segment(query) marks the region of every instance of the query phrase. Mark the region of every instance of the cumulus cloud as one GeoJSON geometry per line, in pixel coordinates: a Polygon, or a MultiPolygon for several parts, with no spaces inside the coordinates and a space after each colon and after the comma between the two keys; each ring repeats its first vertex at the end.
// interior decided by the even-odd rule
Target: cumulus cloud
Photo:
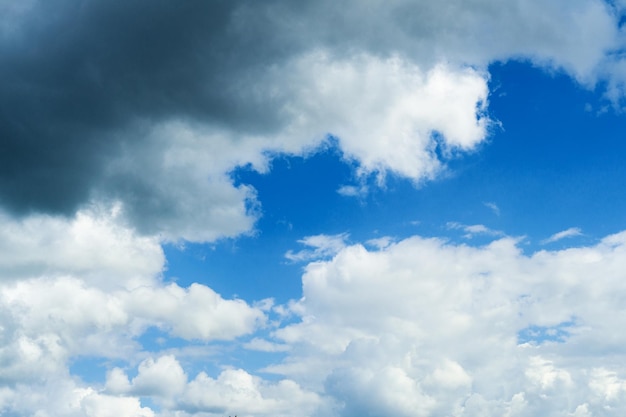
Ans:
{"type": "Polygon", "coordinates": [[[230,369],[224,371],[215,379],[211,378],[204,373],[200,373],[194,380],[190,382],[181,402],[181,408],[189,412],[205,412],[215,414],[226,413],[246,415],[291,416],[295,414],[310,415],[319,404],[320,398],[317,394],[305,391],[296,383],[290,380],[282,380],[277,383],[269,383],[251,375],[242,369],[230,369]]]}
{"type": "Polygon", "coordinates": [[[445,8],[428,1],[402,1],[389,4],[375,0],[341,7],[326,0],[295,8],[290,1],[206,3],[194,2],[175,7],[167,3],[94,1],[75,3],[63,0],[48,2],[33,0],[15,6],[3,1],[0,34],[1,69],[5,82],[0,90],[0,134],[2,149],[0,188],[3,207],[14,216],[36,212],[72,214],[90,201],[120,201],[123,214],[145,234],[161,233],[162,238],[207,241],[248,232],[257,217],[255,192],[244,185],[235,186],[227,173],[236,166],[250,164],[260,170],[267,169],[267,152],[303,153],[321,143],[328,134],[335,135],[346,157],[356,161],[362,174],[377,173],[381,181],[387,171],[421,182],[432,178],[445,167],[446,158],[476,148],[488,134],[490,121],[487,115],[487,65],[495,60],[528,59],[543,67],[562,69],[587,85],[608,78],[609,96],[620,100],[623,82],[622,60],[614,51],[621,47],[618,20],[622,7],[597,0],[558,1],[547,5],[541,1],[486,2],[479,8],[462,1],[448,2],[445,8]]]}
{"type": "MultiPolygon", "coordinates": [[[[264,170],[266,151],[299,153],[317,145],[330,133],[341,136],[341,145],[348,157],[360,160],[365,171],[391,170],[418,180],[432,176],[441,164],[433,153],[432,133],[437,131],[451,148],[469,149],[485,137],[488,118],[478,116],[486,104],[486,74],[467,68],[429,64],[425,68],[400,54],[392,57],[367,48],[345,56],[335,53],[334,41],[309,41],[313,22],[281,0],[261,5],[239,2],[201,4],[193,1],[184,7],[140,2],[132,5],[99,1],[76,4],[60,0],[52,3],[35,1],[2,17],[4,25],[13,27],[0,38],[6,82],[1,91],[3,155],[12,155],[1,162],[0,187],[4,207],[15,215],[37,211],[70,214],[89,201],[120,201],[124,215],[145,233],[160,233],[164,238],[206,241],[249,231],[255,219],[253,191],[244,186],[235,187],[227,173],[238,164],[249,164],[264,170]],[[291,25],[302,21],[302,32],[294,34],[291,25]]],[[[327,5],[311,6],[322,14],[327,5]]]]}
{"type": "Polygon", "coordinates": [[[276,382],[269,382],[256,377],[241,369],[225,369],[216,378],[212,378],[204,372],[200,372],[195,378],[189,381],[179,362],[172,356],[163,356],[155,360],[149,357],[139,365],[137,376],[130,380],[121,368],[115,368],[107,375],[106,393],[121,395],[149,395],[171,410],[176,410],[177,415],[212,415],[235,414],[244,416],[248,415],[287,416],[299,413],[310,415],[320,404],[320,395],[306,391],[293,381],[287,379],[276,382]]]}
{"type": "Polygon", "coordinates": [[[303,277],[303,297],[295,309],[302,322],[285,326],[275,331],[274,336],[293,347],[285,360],[266,369],[322,389],[333,399],[339,416],[360,416],[366,408],[376,415],[476,415],[482,413],[504,415],[568,415],[598,413],[624,406],[626,369],[612,358],[621,358],[623,297],[614,295],[626,291],[621,278],[626,244],[624,233],[606,237],[594,246],[524,255],[512,238],[503,238],[481,247],[449,244],[437,239],[413,237],[377,250],[368,250],[360,245],[346,246],[331,260],[309,263],[303,277]],[[559,339],[539,335],[530,343],[521,339],[520,332],[531,326],[556,326],[568,321],[568,332],[559,339]]]}
{"type": "Polygon", "coordinates": [[[107,391],[114,394],[126,394],[131,393],[137,395],[171,398],[181,393],[184,389],[187,382],[187,376],[179,363],[173,355],[167,355],[156,359],[148,358],[139,364],[137,376],[130,382],[124,372],[119,368],[113,368],[108,374],[106,384],[107,391]]]}
{"type": "Polygon", "coordinates": [[[118,396],[108,395],[91,388],[80,387],[73,381],[69,379],[64,379],[59,376],[56,380],[40,385],[18,385],[12,389],[5,388],[0,397],[0,410],[7,415],[49,416],[60,415],[71,417],[112,417],[116,416],[127,417],[155,417],[155,412],[148,407],[142,406],[139,398],[130,396],[118,396]]]}
{"type": "Polygon", "coordinates": [[[138,339],[152,326],[172,336],[192,341],[230,340],[256,330],[265,323],[264,305],[252,306],[241,300],[225,299],[205,285],[193,284],[186,288],[161,280],[165,259],[157,239],[143,237],[122,223],[114,210],[82,210],[72,218],[38,215],[19,220],[3,217],[2,242],[7,247],[0,257],[0,266],[4,278],[0,286],[1,341],[0,354],[0,380],[7,388],[0,401],[0,411],[20,415],[108,416],[113,415],[154,416],[154,411],[140,405],[139,396],[163,396],[165,391],[177,393],[187,382],[185,373],[172,355],[144,361],[139,365],[139,375],[130,382],[113,369],[110,385],[117,388],[105,395],[97,387],[81,384],[68,369],[75,358],[87,357],[131,361],[142,356],[142,346],[138,339]]]}
{"type": "Polygon", "coordinates": [[[356,416],[368,411],[373,415],[519,415],[595,415],[608,408],[620,409],[626,400],[626,369],[621,364],[623,297],[616,296],[626,291],[622,278],[626,237],[622,233],[606,237],[594,246],[523,254],[515,239],[504,237],[484,246],[458,245],[416,236],[397,242],[387,240],[381,245],[341,244],[330,258],[311,258],[303,276],[303,298],[284,307],[293,317],[273,330],[269,340],[256,334],[244,348],[285,356],[283,360],[266,367],[263,371],[284,375],[280,380],[266,380],[243,369],[224,369],[216,375],[186,369],[175,351],[147,356],[135,363],[110,368],[102,388],[82,383],[68,373],[70,358],[87,355],[127,361],[138,354],[136,339],[150,325],[182,338],[214,340],[252,332],[264,323],[263,312],[237,300],[224,300],[207,287],[197,284],[184,288],[152,280],[152,285],[104,291],[96,281],[69,276],[34,277],[2,284],[2,340],[0,376],[8,388],[0,394],[0,409],[31,416],[43,410],[71,415],[103,415],[124,406],[133,415],[281,415],[356,416]],[[556,338],[525,331],[530,328],[556,329],[567,323],[567,332],[556,338]],[[141,405],[140,398],[151,398],[161,411],[141,405]],[[35,390],[39,392],[32,402],[21,401],[35,390]],[[60,401],[45,403],[50,392],[60,401]]]}
{"type": "MultiPolygon", "coordinates": [[[[173,353],[146,357],[137,339],[151,326],[186,341],[229,341],[265,326],[267,309],[236,299],[226,299],[206,285],[163,283],[163,241],[213,241],[250,232],[260,213],[255,189],[234,182],[229,173],[237,166],[248,165],[261,172],[269,170],[272,153],[308,153],[333,134],[345,158],[357,165],[357,180],[392,173],[420,183],[441,174],[449,158],[478,149],[489,135],[489,63],[523,58],[542,68],[564,71],[589,88],[602,80],[608,98],[618,105],[624,96],[623,38],[619,23],[625,4],[598,0],[518,1],[451,2],[351,0],[341,6],[331,1],[201,2],[0,0],[0,213],[0,413],[8,415],[125,416],[243,414],[265,416],[362,414],[365,406],[377,415],[594,415],[625,407],[626,372],[621,359],[624,234],[607,237],[596,246],[523,255],[513,239],[503,238],[483,247],[447,245],[437,239],[380,240],[369,243],[377,250],[347,244],[347,235],[316,235],[301,240],[307,249],[286,254],[293,261],[307,262],[302,299],[274,309],[301,320],[276,329],[270,342],[254,335],[247,348],[287,355],[284,361],[266,368],[287,377],[274,383],[241,369],[224,369],[217,375],[188,372],[173,353]],[[69,370],[71,360],[85,356],[135,362],[110,369],[104,387],[84,382],[69,370]],[[517,332],[531,327],[554,328],[565,322],[574,323],[564,340],[520,342],[517,332]],[[141,404],[141,396],[158,399],[161,412],[141,404]]],[[[343,195],[363,194],[365,187],[343,187],[343,195]]],[[[462,226],[471,234],[488,231],[480,226],[462,226]]]]}
{"type": "Polygon", "coordinates": [[[46,276],[74,275],[98,284],[102,288],[132,288],[151,283],[161,272],[166,259],[158,239],[139,235],[120,221],[120,205],[93,207],[79,211],[71,218],[46,215],[34,215],[15,221],[4,212],[0,212],[0,273],[4,281],[46,276]]]}

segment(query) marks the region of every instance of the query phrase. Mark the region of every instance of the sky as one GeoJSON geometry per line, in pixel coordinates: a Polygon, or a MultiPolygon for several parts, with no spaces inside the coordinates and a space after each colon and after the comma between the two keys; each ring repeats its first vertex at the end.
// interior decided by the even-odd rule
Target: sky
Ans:
{"type": "Polygon", "coordinates": [[[492,416],[602,417],[623,415],[626,404],[626,164],[626,28],[625,0],[496,0],[398,1],[188,0],[0,0],[0,297],[0,415],[11,417],[292,417],[459,417],[492,416]]]}

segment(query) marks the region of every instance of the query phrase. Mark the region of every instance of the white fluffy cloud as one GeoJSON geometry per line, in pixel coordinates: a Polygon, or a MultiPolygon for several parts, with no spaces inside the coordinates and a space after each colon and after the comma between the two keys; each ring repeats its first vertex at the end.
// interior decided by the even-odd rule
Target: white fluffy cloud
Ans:
{"type": "Polygon", "coordinates": [[[417,181],[434,177],[441,167],[441,162],[434,151],[437,146],[442,146],[444,151],[471,150],[486,137],[489,119],[483,116],[487,103],[487,75],[468,68],[450,68],[442,64],[425,71],[410,60],[398,56],[384,59],[365,54],[341,59],[333,58],[326,53],[318,52],[306,56],[295,63],[298,87],[295,96],[289,104],[294,122],[290,136],[297,136],[307,131],[317,135],[329,133],[337,137],[346,157],[358,160],[362,173],[390,171],[417,181]],[[441,135],[441,144],[433,136],[437,134],[441,135]]]}
{"type": "Polygon", "coordinates": [[[106,389],[107,391],[114,394],[126,394],[131,393],[137,395],[171,398],[181,393],[184,389],[187,382],[187,376],[179,363],[173,355],[167,355],[155,359],[149,358],[140,363],[137,376],[130,383],[128,378],[120,368],[114,368],[107,374],[106,389]]]}
{"type": "Polygon", "coordinates": [[[190,382],[181,404],[182,408],[194,412],[206,412],[219,415],[226,413],[241,415],[279,416],[310,415],[319,405],[320,400],[317,394],[305,391],[296,383],[290,380],[283,380],[276,383],[265,382],[241,369],[234,369],[222,371],[216,380],[201,372],[194,380],[190,382]]]}
{"type": "Polygon", "coordinates": [[[309,415],[320,406],[321,400],[318,394],[305,391],[295,382],[287,379],[276,382],[268,382],[256,377],[241,369],[225,369],[215,378],[209,377],[205,372],[201,372],[189,381],[179,362],[169,354],[156,359],[148,358],[139,365],[137,376],[130,380],[121,368],[115,368],[108,373],[105,391],[110,394],[125,395],[147,395],[153,397],[169,410],[178,410],[176,415],[218,415],[229,414],[233,415],[288,416],[296,414],[309,415]]]}
{"type": "Polygon", "coordinates": [[[626,404],[626,369],[623,365],[622,334],[625,286],[622,279],[625,266],[626,235],[622,233],[606,237],[596,246],[524,255],[512,238],[503,238],[483,247],[447,244],[439,240],[414,237],[375,251],[369,251],[360,245],[347,246],[330,261],[319,261],[309,264],[303,277],[303,298],[294,309],[303,321],[277,330],[273,336],[293,346],[286,361],[267,368],[319,389],[334,398],[342,416],[361,416],[366,408],[376,415],[422,415],[426,416],[496,414],[515,416],[545,415],[566,416],[586,413],[608,415],[626,404]],[[527,328],[547,329],[524,341],[521,336],[527,328]],[[563,328],[565,333],[556,339],[551,329],[563,328]]]}
{"type": "Polygon", "coordinates": [[[156,413],[148,407],[143,407],[138,397],[126,397],[109,395],[99,392],[92,388],[79,387],[74,381],[68,379],[59,378],[39,384],[19,385],[12,388],[4,387],[0,396],[0,409],[4,415],[48,417],[60,416],[77,417],[154,417],[156,413]]]}
{"type": "Polygon", "coordinates": [[[75,275],[108,289],[121,287],[130,288],[149,283],[161,272],[165,261],[164,255],[158,239],[139,235],[120,223],[120,205],[114,205],[107,207],[96,207],[79,211],[74,217],[69,219],[44,215],[33,215],[21,220],[15,220],[0,211],[0,272],[3,281],[7,281],[44,276],[75,275]]]}
{"type": "MultiPolygon", "coordinates": [[[[9,387],[0,394],[0,409],[24,415],[49,414],[105,416],[121,407],[131,415],[150,416],[155,415],[212,416],[227,413],[249,416],[304,415],[332,416],[383,415],[464,416],[486,414],[517,416],[548,415],[563,416],[608,415],[626,404],[626,374],[621,349],[625,341],[620,330],[625,309],[623,276],[626,233],[606,237],[595,246],[524,254],[515,239],[503,238],[481,247],[450,244],[440,240],[417,237],[376,245],[346,245],[344,236],[314,236],[302,241],[313,246],[335,248],[320,259],[313,257],[303,276],[303,298],[286,308],[301,321],[276,328],[270,342],[257,334],[246,346],[265,352],[282,352],[286,359],[265,369],[285,376],[281,381],[266,381],[244,369],[225,369],[217,376],[187,371],[176,358],[176,351],[145,357],[135,339],[149,326],[156,326],[176,337],[201,340],[230,339],[253,332],[265,323],[264,310],[237,300],[225,300],[206,286],[195,284],[187,288],[160,282],[158,262],[140,286],[112,288],[87,270],[82,278],[70,257],[65,275],[59,260],[49,277],[39,265],[33,277],[10,280],[2,284],[2,340],[0,377],[9,387]],[[68,367],[71,359],[83,355],[127,361],[144,356],[138,365],[110,368],[104,386],[87,385],[72,377],[68,367]],[[151,398],[161,411],[142,406],[140,398],[151,398]],[[45,403],[47,395],[55,395],[59,401],[45,403]],[[22,400],[38,391],[34,401],[22,400]]],[[[112,219],[97,238],[109,236],[112,228],[130,247],[146,243],[112,219]]],[[[99,259],[96,267],[115,272],[118,260],[99,259]]],[[[74,222],[92,224],[86,211],[60,229],[72,230],[74,222]]],[[[62,247],[76,240],[75,233],[55,237],[62,247]]],[[[72,250],[91,253],[94,245],[84,244],[72,250]]],[[[40,220],[41,230],[51,233],[47,223],[61,219],[40,220]]],[[[161,254],[147,250],[147,258],[161,254]]],[[[5,258],[5,268],[14,269],[5,258]]],[[[15,223],[11,230],[26,226],[15,223]]]]}
{"type": "Polygon", "coordinates": [[[143,361],[139,368],[139,376],[132,380],[132,391],[119,388],[113,393],[122,397],[101,394],[96,387],[81,385],[68,370],[74,358],[91,357],[133,361],[142,355],[142,347],[137,339],[152,325],[171,335],[190,340],[229,340],[252,332],[265,322],[265,312],[240,300],[226,300],[205,285],[193,284],[187,288],[162,281],[161,273],[165,260],[157,239],[138,236],[134,230],[123,225],[116,210],[83,210],[70,219],[48,216],[33,216],[19,222],[3,217],[2,243],[6,249],[0,257],[0,265],[6,278],[0,285],[0,381],[8,388],[0,397],[0,410],[25,415],[84,415],[98,417],[113,415],[154,416],[154,411],[140,405],[139,396],[152,395],[157,396],[183,389],[187,379],[178,362],[171,356],[164,356],[155,362],[143,361]]]}

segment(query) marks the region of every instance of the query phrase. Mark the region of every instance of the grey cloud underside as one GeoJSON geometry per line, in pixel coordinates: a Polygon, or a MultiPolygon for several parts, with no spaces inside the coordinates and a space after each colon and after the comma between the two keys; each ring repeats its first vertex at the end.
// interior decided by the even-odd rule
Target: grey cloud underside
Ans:
{"type": "Polygon", "coordinates": [[[185,121],[228,131],[232,140],[248,135],[272,136],[288,125],[292,116],[288,110],[295,100],[303,100],[293,90],[299,74],[285,74],[290,62],[317,49],[339,58],[363,52],[385,58],[397,53],[426,69],[441,61],[485,67],[491,60],[522,56],[552,61],[582,78],[593,75],[583,62],[594,63],[609,45],[616,23],[601,2],[580,1],[570,7],[558,26],[552,18],[557,8],[535,10],[525,2],[512,2],[504,7],[498,2],[473,1],[471,8],[464,2],[399,1],[390,6],[379,1],[349,2],[340,7],[330,1],[164,1],[80,1],[59,0],[27,2],[26,11],[7,13],[0,25],[0,183],[0,205],[17,215],[34,211],[70,214],[95,195],[125,200],[138,219],[144,213],[174,210],[154,185],[147,185],[138,174],[110,173],[110,162],[122,156],[128,160],[146,158],[145,154],[155,153],[151,128],[171,121],[185,121]],[[609,29],[595,31],[596,44],[581,43],[576,37],[564,36],[564,24],[590,26],[586,20],[609,29]],[[289,86],[281,86],[281,78],[292,77],[289,86]]]}
{"type": "Polygon", "coordinates": [[[146,140],[140,126],[169,119],[192,119],[218,125],[236,126],[239,131],[264,131],[275,128],[281,121],[268,97],[256,97],[249,89],[258,73],[269,63],[279,61],[289,45],[256,33],[262,29],[239,23],[236,11],[241,5],[235,2],[147,2],[55,2],[40,3],[20,24],[17,31],[5,35],[1,47],[0,73],[3,80],[0,92],[0,191],[3,203],[14,211],[37,210],[69,213],[88,197],[92,187],[102,179],[102,169],[109,159],[117,155],[126,142],[135,144],[146,140]]]}

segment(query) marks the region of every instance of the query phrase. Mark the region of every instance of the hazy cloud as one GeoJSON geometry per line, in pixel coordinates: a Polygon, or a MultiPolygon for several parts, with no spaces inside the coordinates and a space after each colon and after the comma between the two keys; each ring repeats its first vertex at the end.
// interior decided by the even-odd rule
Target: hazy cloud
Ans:
{"type": "Polygon", "coordinates": [[[485,202],[484,205],[493,211],[493,213],[497,215],[498,217],[500,214],[500,210],[498,206],[495,203],[491,202],[485,202]]]}

